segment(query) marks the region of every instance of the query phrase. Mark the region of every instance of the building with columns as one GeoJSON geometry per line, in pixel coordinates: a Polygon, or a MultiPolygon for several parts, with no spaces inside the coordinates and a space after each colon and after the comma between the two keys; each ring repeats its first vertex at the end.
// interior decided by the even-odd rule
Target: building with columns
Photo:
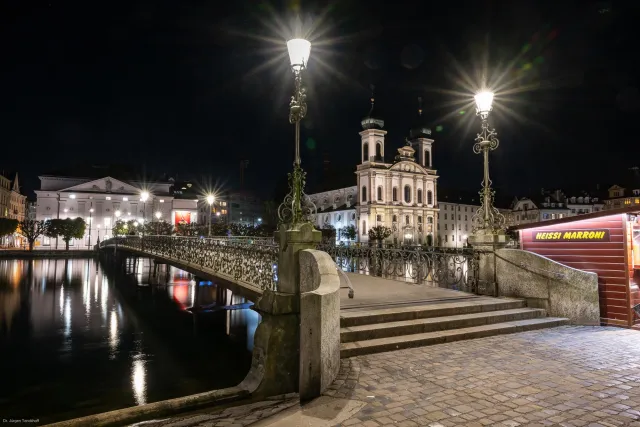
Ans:
{"type": "Polygon", "coordinates": [[[387,241],[397,244],[423,244],[434,245],[437,239],[436,218],[437,210],[437,174],[433,166],[431,130],[426,126],[420,105],[417,118],[409,133],[404,145],[397,150],[397,154],[392,162],[386,162],[385,157],[387,132],[384,128],[384,121],[375,110],[375,102],[372,97],[370,113],[361,121],[362,130],[360,134],[361,155],[360,162],[356,167],[356,186],[310,195],[310,199],[316,204],[317,212],[315,222],[318,226],[331,225],[338,230],[347,225],[356,225],[359,242],[368,242],[368,231],[373,226],[386,226],[393,232],[387,241]]]}
{"type": "MultiPolygon", "coordinates": [[[[98,179],[45,175],[40,177],[40,189],[35,191],[37,198],[35,215],[37,220],[63,219],[81,217],[87,222],[87,228],[83,239],[75,239],[70,243],[70,247],[87,249],[92,247],[100,240],[112,237],[112,228],[117,220],[134,220],[141,224],[152,221],[166,221],[176,224],[197,222],[197,200],[173,197],[174,181],[158,182],[145,182],[133,180],[122,180],[107,176],[98,179]],[[149,193],[148,200],[142,201],[141,196],[144,191],[149,193]]],[[[56,246],[56,238],[41,237],[35,245],[40,249],[64,249],[64,242],[59,238],[56,246]]]]}
{"type": "Polygon", "coordinates": [[[314,221],[314,224],[318,229],[325,228],[329,225],[336,229],[336,238],[339,242],[347,240],[342,234],[342,229],[348,226],[353,226],[357,228],[356,211],[355,207],[358,195],[357,186],[338,189],[317,193],[310,196],[311,201],[315,204],[317,211],[314,221]]]}

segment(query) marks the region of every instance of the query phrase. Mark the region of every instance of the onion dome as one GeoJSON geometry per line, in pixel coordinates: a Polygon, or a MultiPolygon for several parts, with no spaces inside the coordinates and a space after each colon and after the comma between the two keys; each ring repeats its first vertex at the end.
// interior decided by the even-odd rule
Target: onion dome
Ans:
{"type": "Polygon", "coordinates": [[[371,84],[371,99],[370,97],[371,106],[370,110],[367,116],[361,121],[361,125],[363,130],[374,129],[382,129],[384,126],[384,121],[380,117],[379,111],[375,110],[375,100],[373,91],[375,87],[371,84]]]}
{"type": "Polygon", "coordinates": [[[432,138],[432,132],[427,123],[427,122],[423,116],[422,111],[422,98],[418,96],[418,114],[415,119],[409,133],[409,139],[414,140],[420,138],[432,138]]]}

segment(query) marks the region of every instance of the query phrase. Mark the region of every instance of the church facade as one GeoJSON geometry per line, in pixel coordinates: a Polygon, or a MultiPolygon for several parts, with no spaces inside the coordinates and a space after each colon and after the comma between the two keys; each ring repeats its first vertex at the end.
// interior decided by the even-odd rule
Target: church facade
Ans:
{"type": "Polygon", "coordinates": [[[386,241],[397,244],[420,244],[435,245],[437,241],[436,219],[438,210],[437,203],[437,174],[433,166],[431,130],[424,125],[421,108],[419,108],[417,121],[411,129],[405,145],[397,149],[397,154],[393,162],[385,162],[385,152],[387,141],[387,133],[384,129],[384,122],[376,113],[374,100],[372,97],[370,113],[361,122],[362,130],[360,134],[361,159],[355,170],[356,186],[309,195],[310,199],[316,204],[317,212],[314,223],[319,227],[330,225],[336,228],[339,241],[340,229],[348,225],[355,225],[357,232],[357,242],[369,242],[368,230],[376,226],[386,226],[393,232],[386,241]]]}

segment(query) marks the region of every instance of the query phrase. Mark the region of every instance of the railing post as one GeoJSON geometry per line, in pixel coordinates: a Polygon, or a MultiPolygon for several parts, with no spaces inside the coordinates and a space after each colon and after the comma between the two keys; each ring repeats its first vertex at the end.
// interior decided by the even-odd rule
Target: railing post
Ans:
{"type": "Polygon", "coordinates": [[[481,234],[479,235],[471,235],[468,240],[473,249],[478,250],[478,272],[477,293],[481,295],[497,296],[496,262],[495,255],[495,251],[505,247],[507,243],[505,234],[481,234]]]}

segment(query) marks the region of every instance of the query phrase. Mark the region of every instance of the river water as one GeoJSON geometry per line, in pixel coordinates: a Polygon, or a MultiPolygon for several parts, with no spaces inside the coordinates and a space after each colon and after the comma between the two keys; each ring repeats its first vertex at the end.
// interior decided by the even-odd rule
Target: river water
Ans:
{"type": "Polygon", "coordinates": [[[39,260],[0,260],[0,418],[37,419],[45,423],[237,385],[244,378],[250,366],[253,338],[260,316],[249,308],[253,303],[218,284],[201,280],[177,268],[161,265],[155,268],[152,261],[144,259],[115,268],[94,259],[39,260]]]}

